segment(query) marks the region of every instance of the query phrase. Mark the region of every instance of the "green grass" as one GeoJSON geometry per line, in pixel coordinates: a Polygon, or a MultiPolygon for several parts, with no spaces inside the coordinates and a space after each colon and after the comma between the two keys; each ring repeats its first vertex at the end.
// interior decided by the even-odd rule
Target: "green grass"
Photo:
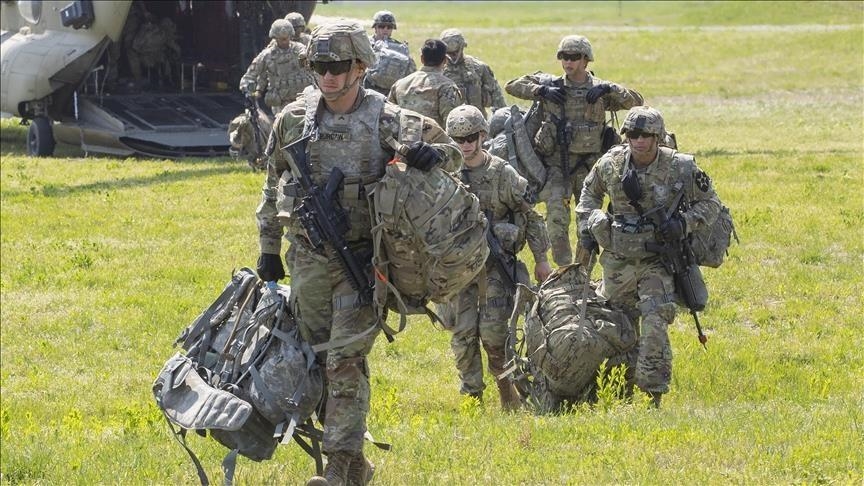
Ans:
{"type": "MultiPolygon", "coordinates": [[[[670,330],[675,357],[672,389],[660,411],[613,402],[555,417],[502,414],[490,388],[485,408],[460,397],[447,334],[416,317],[394,344],[378,343],[371,356],[373,396],[369,425],[376,438],[394,444],[390,453],[366,447],[378,468],[375,484],[863,484],[864,472],[864,340],[861,336],[864,286],[864,10],[862,2],[680,2],[408,3],[336,2],[318,6],[315,14],[369,19],[380,8],[393,9],[400,26],[395,35],[417,49],[425,39],[452,25],[463,29],[471,52],[492,65],[500,82],[537,70],[559,73],[553,54],[561,36],[576,32],[586,34],[594,45],[596,74],[638,90],[663,112],[685,151],[694,152],[734,215],[741,241],[722,268],[705,272],[712,298],[701,319],[709,339],[707,353],[698,345],[690,316],[682,312],[670,330]]],[[[192,462],[172,439],[149,390],[178,333],[218,294],[234,267],[253,265],[258,253],[254,216],[263,176],[227,159],[158,160],[87,157],[76,147],[58,145],[58,159],[35,159],[24,156],[24,129],[14,120],[2,120],[0,130],[0,484],[195,484],[192,462]]],[[[311,460],[296,446],[280,447],[273,460],[257,464],[241,458],[237,484],[302,484],[313,471],[311,460]]],[[[212,440],[189,438],[213,480],[221,478],[219,463],[226,450],[212,440]]]]}

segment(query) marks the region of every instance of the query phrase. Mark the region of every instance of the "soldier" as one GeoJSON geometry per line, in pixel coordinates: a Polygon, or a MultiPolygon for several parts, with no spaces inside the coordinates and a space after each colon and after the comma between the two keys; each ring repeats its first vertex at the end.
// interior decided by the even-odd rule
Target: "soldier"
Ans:
{"type": "Polygon", "coordinates": [[[653,398],[655,405],[659,407],[662,395],[668,392],[671,375],[672,355],[667,329],[674,319],[676,312],[675,282],[658,255],[646,250],[646,243],[678,241],[689,233],[713,222],[719,213],[720,203],[708,175],[697,166],[694,157],[660,145],[667,138],[663,118],[658,110],[645,106],[631,108],[625,119],[621,129],[626,138],[625,144],[612,147],[594,166],[586,178],[576,210],[579,219],[580,241],[586,248],[604,247],[600,257],[603,275],[599,293],[613,305],[624,311],[635,325],[642,316],[634,383],[653,398]],[[676,212],[657,226],[645,216],[653,212],[665,215],[672,200],[683,189],[686,211],[676,212]],[[607,194],[610,200],[608,213],[601,210],[603,199],[607,194]]]}
{"type": "Polygon", "coordinates": [[[276,42],[276,46],[268,46],[258,54],[252,62],[240,81],[240,92],[252,94],[258,98],[263,93],[265,104],[270,107],[275,116],[284,106],[296,99],[298,94],[306,87],[312,84],[313,80],[310,72],[301,64],[301,60],[305,53],[305,47],[299,43],[291,40],[294,35],[294,29],[290,22],[284,19],[278,19],[272,23],[269,34],[276,42]]]}
{"type": "Polygon", "coordinates": [[[445,68],[444,74],[455,82],[462,92],[465,103],[475,106],[486,116],[486,107],[497,109],[506,106],[502,91],[489,65],[474,57],[463,53],[468,44],[460,30],[454,29],[446,29],[441,34],[441,39],[447,46],[448,63],[445,68]]]}
{"type": "Polygon", "coordinates": [[[388,97],[389,101],[434,119],[439,125],[444,126],[448,115],[453,108],[462,104],[461,94],[455,83],[443,74],[443,67],[446,62],[446,45],[439,39],[427,39],[421,51],[421,69],[403,78],[395,83],[391,89],[388,97]]]}
{"type": "Polygon", "coordinates": [[[395,81],[416,71],[416,65],[410,54],[408,44],[392,38],[392,31],[397,29],[395,17],[391,11],[379,11],[373,15],[373,25],[374,33],[368,37],[377,58],[376,66],[371,66],[364,81],[366,87],[377,91],[387,96],[395,81]]]}
{"type": "MultiPolygon", "coordinates": [[[[514,258],[527,242],[535,260],[534,277],[542,283],[552,271],[546,256],[549,244],[542,218],[526,198],[527,181],[505,162],[482,149],[482,145],[488,132],[488,125],[482,112],[476,106],[462,105],[450,112],[447,119],[447,133],[460,147],[464,160],[462,179],[479,199],[481,208],[486,214],[490,224],[490,230],[513,261],[516,275],[502,270],[491,253],[484,271],[471,284],[449,303],[440,307],[445,325],[453,332],[451,343],[461,381],[460,392],[481,400],[484,390],[482,361],[480,345],[486,350],[489,372],[497,378],[504,372],[507,324],[514,302],[515,282],[528,284],[528,274],[524,264],[514,258]]],[[[496,380],[503,410],[513,410],[519,407],[519,397],[508,377],[496,380]]]]}
{"type": "Polygon", "coordinates": [[[315,485],[365,484],[371,479],[372,465],[363,455],[363,445],[370,402],[368,356],[380,329],[373,306],[360,303],[358,291],[353,288],[333,248],[328,243],[318,248],[312,246],[295,212],[306,192],[291,176],[298,173],[296,162],[281,148],[305,135],[311,135],[307,150],[312,180],[323,188],[332,171],[339,168],[346,176],[337,196],[342,207],[346,209],[350,229],[343,237],[371,279],[371,259],[373,248],[369,207],[365,190],[381,178],[399,140],[409,146],[403,159],[408,166],[427,171],[440,164],[446,170],[455,170],[462,162],[461,152],[434,121],[390,103],[379,93],[362,88],[361,81],[368,66],[376,61],[367,37],[360,24],[344,20],[319,26],[312,32],[307,59],[315,75],[316,86],[307,88],[297,100],[286,107],[275,120],[268,149],[272,154],[260,204],[257,210],[261,254],[257,266],[259,277],[266,281],[277,281],[285,276],[280,250],[283,233],[294,240],[292,292],[295,315],[300,316],[300,331],[309,344],[325,346],[318,359],[325,364],[327,385],[325,410],[320,413],[324,423],[323,448],[328,457],[324,478],[315,477],[308,483],[315,485]],[[411,126],[402,127],[403,120],[414,120],[411,126]]]}
{"type": "Polygon", "coordinates": [[[587,69],[588,63],[594,60],[591,44],[584,36],[572,35],[562,38],[557,51],[557,56],[566,75],[556,78],[540,73],[524,76],[510,81],[504,86],[507,93],[522,99],[539,100],[540,127],[534,138],[536,152],[545,159],[547,167],[547,185],[543,191],[547,209],[547,227],[552,246],[553,259],[559,267],[573,262],[573,254],[569,237],[571,217],[571,198],[578,197],[585,176],[602,153],[602,147],[605,112],[626,109],[642,104],[644,98],[637,92],[595,77],[587,69]]]}
{"type": "Polygon", "coordinates": [[[176,27],[171,19],[166,17],[156,23],[152,15],[145,13],[145,21],[138,29],[131,43],[130,49],[126,54],[134,79],[139,82],[142,78],[142,67],[147,69],[147,76],[149,81],[153,69],[156,73],[156,83],[160,86],[171,83],[173,79],[171,64],[180,58],[180,48],[176,40],[176,27]]]}
{"type": "Polygon", "coordinates": [[[295,12],[290,12],[283,18],[289,21],[294,29],[294,35],[292,39],[293,41],[301,43],[304,47],[307,46],[311,36],[306,31],[306,21],[302,14],[295,12]]]}

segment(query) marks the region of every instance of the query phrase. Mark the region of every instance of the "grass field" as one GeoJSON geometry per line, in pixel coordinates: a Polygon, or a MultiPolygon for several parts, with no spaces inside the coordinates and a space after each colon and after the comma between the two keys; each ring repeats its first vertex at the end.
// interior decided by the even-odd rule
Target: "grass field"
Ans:
{"type": "MultiPolygon", "coordinates": [[[[581,32],[593,42],[596,75],[641,91],[647,103],[660,108],[683,150],[694,153],[735,217],[741,241],[722,268],[705,272],[712,298],[701,319],[709,338],[707,353],[698,345],[690,316],[682,311],[670,331],[675,356],[672,389],[659,411],[622,403],[550,417],[502,413],[490,387],[484,408],[460,397],[447,334],[417,317],[392,345],[381,339],[370,357],[373,393],[369,427],[376,438],[394,444],[390,453],[367,447],[368,455],[378,466],[374,484],[864,484],[864,341],[861,330],[864,296],[864,2],[333,2],[317,6],[316,15],[356,17],[369,23],[374,12],[387,7],[398,16],[395,37],[408,41],[415,53],[424,40],[449,27],[461,27],[469,43],[467,52],[489,62],[500,82],[537,70],[560,73],[554,53],[561,36],[581,32]]],[[[1,121],[0,177],[0,484],[196,484],[192,462],[174,442],[149,390],[178,333],[219,293],[234,267],[253,266],[258,253],[254,214],[264,177],[229,159],[158,160],[87,157],[76,147],[59,146],[57,158],[35,159],[24,155],[25,129],[11,119],[1,121]]],[[[267,462],[239,461],[236,484],[303,484],[315,467],[297,446],[286,446],[267,462]]],[[[195,436],[189,441],[216,482],[225,450],[213,441],[195,436]]]]}

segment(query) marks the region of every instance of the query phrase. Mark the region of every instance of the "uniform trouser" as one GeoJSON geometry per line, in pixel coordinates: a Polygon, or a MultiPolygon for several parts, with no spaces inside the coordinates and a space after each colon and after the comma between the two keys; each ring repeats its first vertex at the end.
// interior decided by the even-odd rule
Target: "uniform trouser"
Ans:
{"type": "MultiPolygon", "coordinates": [[[[303,337],[313,345],[353,337],[376,325],[375,311],[372,306],[355,306],[357,294],[350,285],[333,251],[328,252],[329,257],[312,252],[300,244],[295,244],[292,280],[291,284],[294,309],[303,337]]],[[[366,358],[370,352],[380,328],[375,328],[363,337],[344,346],[331,349],[318,355],[326,362],[326,408],[324,416],[324,429],[323,448],[325,452],[343,451],[353,453],[362,451],[370,400],[369,371],[366,358]]]]}
{"type": "Polygon", "coordinates": [[[442,319],[446,327],[452,332],[451,345],[461,382],[460,393],[467,394],[480,394],[484,390],[482,358],[480,349],[481,344],[487,355],[489,372],[495,377],[504,372],[505,358],[505,348],[508,330],[507,325],[513,303],[513,297],[504,284],[498,269],[487,264],[485,272],[481,272],[477,279],[445,305],[442,319]],[[485,301],[481,293],[481,281],[485,278],[486,289],[485,301]]]}
{"type": "MultiPolygon", "coordinates": [[[[547,218],[547,230],[551,245],[553,260],[558,266],[568,265],[573,262],[573,251],[569,236],[570,227],[575,204],[571,208],[571,201],[575,199],[577,205],[580,196],[584,180],[596,158],[593,154],[588,156],[571,156],[570,167],[572,172],[570,176],[565,179],[561,165],[550,165],[547,169],[547,181],[543,191],[547,196],[546,200],[547,218]],[[584,164],[576,166],[580,158],[589,161],[584,164]]],[[[558,160],[556,155],[545,160],[558,160]]]]}
{"type": "Polygon", "coordinates": [[[641,326],[636,326],[639,330],[638,355],[635,373],[635,383],[645,392],[667,393],[671,379],[672,359],[672,352],[668,334],[668,327],[674,320],[676,309],[673,278],[666,270],[656,256],[643,259],[626,258],[605,250],[600,257],[600,262],[603,269],[603,276],[600,292],[613,306],[620,307],[631,317],[641,316],[641,326]]]}

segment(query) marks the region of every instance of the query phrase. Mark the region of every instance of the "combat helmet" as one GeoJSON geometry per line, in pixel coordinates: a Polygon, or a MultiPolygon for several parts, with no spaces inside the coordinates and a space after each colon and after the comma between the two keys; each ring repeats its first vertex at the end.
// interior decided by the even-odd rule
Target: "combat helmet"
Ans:
{"type": "Polygon", "coordinates": [[[272,24],[269,33],[269,37],[273,38],[284,37],[293,37],[295,32],[293,27],[290,21],[283,19],[276,19],[272,24]]]}
{"type": "Polygon", "coordinates": [[[292,25],[295,31],[295,33],[304,32],[306,27],[306,23],[305,19],[301,13],[295,12],[290,12],[283,18],[289,21],[292,25]]]}
{"type": "Polygon", "coordinates": [[[346,20],[340,20],[335,22],[320,25],[312,31],[307,51],[307,62],[329,62],[358,59],[368,67],[375,65],[376,58],[369,40],[365,32],[359,23],[346,20]]]}
{"type": "Polygon", "coordinates": [[[452,28],[442,31],[440,38],[447,46],[447,51],[451,53],[467,47],[467,43],[462,33],[457,29],[452,28]]]}
{"type": "Polygon", "coordinates": [[[489,132],[489,127],[483,113],[476,107],[472,105],[460,105],[452,110],[448,115],[446,121],[446,130],[448,135],[452,137],[463,137],[480,132],[489,132]]]}
{"type": "Polygon", "coordinates": [[[557,53],[558,56],[565,52],[581,53],[586,57],[588,61],[594,61],[592,46],[586,37],[579,35],[570,35],[565,37],[560,41],[557,53]]]}
{"type": "Polygon", "coordinates": [[[662,115],[657,109],[647,106],[636,106],[630,109],[623,122],[621,128],[621,133],[626,135],[630,131],[638,131],[651,134],[656,135],[660,141],[664,141],[666,137],[666,133],[664,121],[662,115]]]}
{"type": "Polygon", "coordinates": [[[489,137],[493,138],[504,130],[506,121],[511,115],[511,107],[502,107],[494,111],[489,121],[489,137]]]}
{"type": "Polygon", "coordinates": [[[380,26],[390,25],[396,31],[397,27],[394,14],[391,12],[386,10],[382,10],[375,13],[373,17],[373,28],[380,26]]]}

